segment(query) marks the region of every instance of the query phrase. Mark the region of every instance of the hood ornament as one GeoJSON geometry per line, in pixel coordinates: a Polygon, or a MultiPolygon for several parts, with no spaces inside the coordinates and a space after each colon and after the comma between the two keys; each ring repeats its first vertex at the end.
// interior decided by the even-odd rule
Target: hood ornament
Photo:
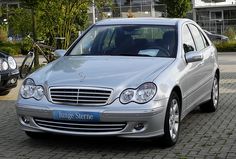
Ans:
{"type": "Polygon", "coordinates": [[[86,76],[84,73],[80,72],[79,74],[78,72],[78,77],[80,78],[78,78],[80,82],[83,82],[85,80],[86,76]]]}

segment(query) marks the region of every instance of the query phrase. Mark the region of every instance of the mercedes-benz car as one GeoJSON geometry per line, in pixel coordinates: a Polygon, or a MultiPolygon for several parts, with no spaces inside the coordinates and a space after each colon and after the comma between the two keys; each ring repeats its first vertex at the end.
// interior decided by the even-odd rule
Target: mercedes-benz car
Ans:
{"type": "Polygon", "coordinates": [[[225,42],[229,41],[229,38],[227,36],[218,34],[214,34],[206,30],[203,30],[209,38],[211,41],[217,41],[215,42],[220,41],[225,42]]]}
{"type": "Polygon", "coordinates": [[[2,52],[0,52],[0,96],[5,95],[7,95],[10,91],[11,89],[16,87],[17,86],[17,82],[19,73],[16,62],[13,57],[9,56],[10,55],[5,54],[2,52]]]}
{"type": "Polygon", "coordinates": [[[199,105],[202,110],[209,112],[215,112],[218,106],[219,94],[219,83],[220,73],[217,60],[217,50],[204,32],[195,22],[185,19],[132,18],[130,19],[109,19],[98,22],[92,26],[69,47],[67,51],[57,50],[56,54],[61,56],[60,58],[28,76],[24,81],[22,85],[16,107],[18,117],[21,128],[31,137],[36,137],[44,133],[53,133],[84,136],[113,136],[133,138],[162,138],[167,147],[173,145],[177,142],[181,120],[192,110],[199,105]]]}

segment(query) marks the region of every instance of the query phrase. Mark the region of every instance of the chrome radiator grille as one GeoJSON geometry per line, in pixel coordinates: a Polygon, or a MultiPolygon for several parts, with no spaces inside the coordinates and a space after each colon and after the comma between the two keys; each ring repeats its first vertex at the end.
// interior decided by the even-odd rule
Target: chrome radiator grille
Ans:
{"type": "Polygon", "coordinates": [[[94,88],[71,88],[53,87],[49,89],[50,96],[53,103],[64,104],[79,105],[83,106],[84,105],[103,105],[107,104],[107,103],[112,91],[110,89],[94,88]]]}
{"type": "Polygon", "coordinates": [[[83,132],[111,132],[120,131],[124,129],[126,125],[126,123],[112,123],[108,122],[90,123],[86,123],[67,121],[59,121],[55,120],[47,119],[34,118],[35,123],[40,126],[46,128],[48,128],[58,130],[66,131],[83,132]]]}

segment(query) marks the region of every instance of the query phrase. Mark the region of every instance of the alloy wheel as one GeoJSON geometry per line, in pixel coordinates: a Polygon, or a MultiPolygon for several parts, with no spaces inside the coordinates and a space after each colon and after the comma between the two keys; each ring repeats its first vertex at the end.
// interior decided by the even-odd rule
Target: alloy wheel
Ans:
{"type": "Polygon", "coordinates": [[[218,80],[215,76],[213,84],[212,96],[213,102],[214,107],[217,107],[219,95],[219,89],[218,80]]]}
{"type": "Polygon", "coordinates": [[[170,135],[173,141],[175,140],[178,134],[179,128],[179,108],[178,103],[176,99],[173,99],[171,102],[170,110],[169,114],[170,112],[169,121],[169,129],[170,135]]]}

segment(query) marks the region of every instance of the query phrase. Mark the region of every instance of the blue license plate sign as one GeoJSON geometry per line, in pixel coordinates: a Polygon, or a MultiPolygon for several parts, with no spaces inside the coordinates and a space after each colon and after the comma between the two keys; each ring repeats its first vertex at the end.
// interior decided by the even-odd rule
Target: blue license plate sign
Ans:
{"type": "Polygon", "coordinates": [[[53,112],[53,119],[58,120],[74,121],[89,122],[99,122],[100,120],[100,113],[96,112],[88,112],[72,111],[56,110],[54,111],[53,112]]]}

